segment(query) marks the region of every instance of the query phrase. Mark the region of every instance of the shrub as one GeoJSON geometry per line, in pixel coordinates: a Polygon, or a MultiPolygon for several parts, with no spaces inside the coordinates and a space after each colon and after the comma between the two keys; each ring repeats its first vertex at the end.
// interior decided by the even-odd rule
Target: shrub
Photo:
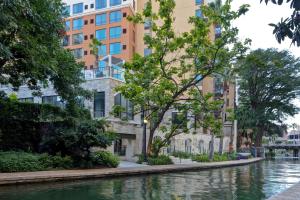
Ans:
{"type": "Polygon", "coordinates": [[[34,154],[22,152],[15,152],[9,151],[11,152],[0,152],[0,172],[17,172],[34,171],[38,171],[51,169],[58,168],[70,168],[73,166],[73,162],[71,158],[70,157],[50,156],[46,154],[34,154]]]}
{"type": "Polygon", "coordinates": [[[231,152],[233,153],[228,153],[228,159],[231,160],[237,160],[238,158],[238,156],[236,152],[231,152]]]}
{"type": "Polygon", "coordinates": [[[181,158],[187,159],[192,157],[192,155],[190,153],[178,151],[174,151],[172,154],[172,156],[176,157],[181,158]]]}
{"type": "Polygon", "coordinates": [[[160,155],[156,157],[148,157],[148,164],[151,165],[164,165],[173,164],[173,163],[170,157],[165,155],[160,155]]]}
{"type": "Polygon", "coordinates": [[[111,153],[107,151],[98,151],[93,154],[93,163],[96,165],[100,165],[110,167],[114,167],[114,168],[118,166],[120,162],[119,158],[111,153]]]}
{"type": "Polygon", "coordinates": [[[224,161],[228,161],[228,158],[227,154],[221,154],[223,155],[215,154],[214,153],[213,161],[216,162],[224,161]]]}
{"type": "Polygon", "coordinates": [[[192,158],[193,161],[200,162],[209,162],[209,158],[208,154],[196,154],[198,155],[193,155],[192,158]]]}

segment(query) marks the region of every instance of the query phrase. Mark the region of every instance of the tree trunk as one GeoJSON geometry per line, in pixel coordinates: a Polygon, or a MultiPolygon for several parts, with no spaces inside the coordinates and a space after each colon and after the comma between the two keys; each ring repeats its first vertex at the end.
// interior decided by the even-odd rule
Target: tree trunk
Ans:
{"type": "Polygon", "coordinates": [[[263,135],[261,131],[259,131],[256,136],[255,139],[255,147],[261,147],[262,143],[262,137],[263,135]]]}
{"type": "Polygon", "coordinates": [[[209,156],[209,160],[212,161],[214,156],[214,135],[215,134],[211,133],[211,138],[210,149],[209,156]]]}
{"type": "Polygon", "coordinates": [[[220,138],[219,150],[219,154],[222,155],[223,153],[223,142],[224,138],[223,134],[220,138]]]}

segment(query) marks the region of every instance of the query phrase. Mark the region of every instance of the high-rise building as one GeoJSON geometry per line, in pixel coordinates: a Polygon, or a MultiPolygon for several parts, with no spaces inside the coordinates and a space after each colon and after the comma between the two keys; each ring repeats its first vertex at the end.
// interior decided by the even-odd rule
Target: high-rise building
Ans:
{"type": "MultiPolygon", "coordinates": [[[[62,43],[63,46],[71,50],[78,61],[83,61],[85,66],[83,70],[86,81],[83,85],[84,88],[95,91],[93,100],[84,100],[85,107],[90,110],[94,118],[106,117],[111,123],[111,129],[120,134],[120,139],[113,144],[109,149],[113,152],[129,160],[135,155],[141,153],[142,145],[142,133],[140,116],[133,113],[133,105],[121,95],[113,89],[124,82],[124,72],[122,68],[123,63],[132,59],[134,52],[144,56],[151,54],[152,50],[146,47],[143,40],[145,34],[151,34],[151,23],[139,24],[134,24],[126,19],[127,17],[133,15],[137,12],[142,12],[148,0],[62,0],[65,4],[65,34],[62,43]],[[93,55],[97,52],[92,52],[90,46],[94,37],[101,41],[101,45],[98,49],[98,56],[93,55]],[[120,105],[124,107],[124,112],[117,116],[113,116],[110,114],[114,105],[120,105]],[[127,122],[122,121],[123,117],[127,119],[127,122]]],[[[208,151],[210,142],[210,134],[205,134],[205,130],[201,130],[198,134],[182,134],[173,139],[169,147],[163,151],[184,151],[192,153],[203,153],[208,151]]],[[[189,17],[194,16],[202,17],[200,6],[204,0],[176,0],[176,7],[174,11],[175,20],[174,29],[176,33],[180,33],[188,31],[192,28],[192,24],[188,23],[189,17]]],[[[227,107],[234,108],[234,104],[235,88],[233,84],[224,87],[223,81],[215,77],[208,77],[201,82],[203,93],[214,93],[216,98],[227,98],[227,107]]],[[[33,97],[30,90],[26,87],[22,87],[17,94],[21,101],[29,99],[34,102],[39,103],[51,103],[57,105],[64,104],[51,86],[42,90],[43,97],[33,97]]],[[[224,128],[225,137],[224,140],[224,150],[228,150],[230,137],[234,132],[234,128],[232,123],[228,122],[224,128]]],[[[212,40],[220,34],[221,28],[217,26],[211,29],[211,38],[212,40]]],[[[8,94],[14,92],[8,87],[0,89],[8,94]]],[[[165,118],[171,118],[176,111],[170,111],[165,118]]],[[[154,11],[158,9],[158,5],[152,0],[154,11]]],[[[215,139],[215,151],[217,151],[219,139],[215,139]]]]}

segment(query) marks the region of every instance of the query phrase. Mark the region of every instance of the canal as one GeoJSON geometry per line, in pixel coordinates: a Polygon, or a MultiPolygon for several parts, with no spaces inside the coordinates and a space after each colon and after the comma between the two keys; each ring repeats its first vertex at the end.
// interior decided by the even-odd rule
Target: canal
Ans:
{"type": "Polygon", "coordinates": [[[246,166],[200,171],[178,173],[160,174],[143,176],[127,177],[108,179],[103,179],[88,181],[80,181],[64,183],[53,183],[0,187],[0,199],[3,200],[161,200],[220,200],[264,200],[275,194],[279,193],[285,189],[300,181],[300,161],[281,161],[265,161],[246,166]]]}

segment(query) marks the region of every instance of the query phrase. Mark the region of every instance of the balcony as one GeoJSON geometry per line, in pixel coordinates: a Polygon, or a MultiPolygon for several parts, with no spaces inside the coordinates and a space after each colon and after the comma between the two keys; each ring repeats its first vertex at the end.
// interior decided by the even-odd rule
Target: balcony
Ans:
{"type": "Polygon", "coordinates": [[[125,61],[121,59],[109,55],[104,57],[98,62],[98,68],[94,69],[86,70],[84,70],[84,76],[85,80],[91,80],[103,78],[113,78],[121,81],[125,81],[124,77],[124,73],[125,71],[122,66],[124,65],[125,61]]]}

